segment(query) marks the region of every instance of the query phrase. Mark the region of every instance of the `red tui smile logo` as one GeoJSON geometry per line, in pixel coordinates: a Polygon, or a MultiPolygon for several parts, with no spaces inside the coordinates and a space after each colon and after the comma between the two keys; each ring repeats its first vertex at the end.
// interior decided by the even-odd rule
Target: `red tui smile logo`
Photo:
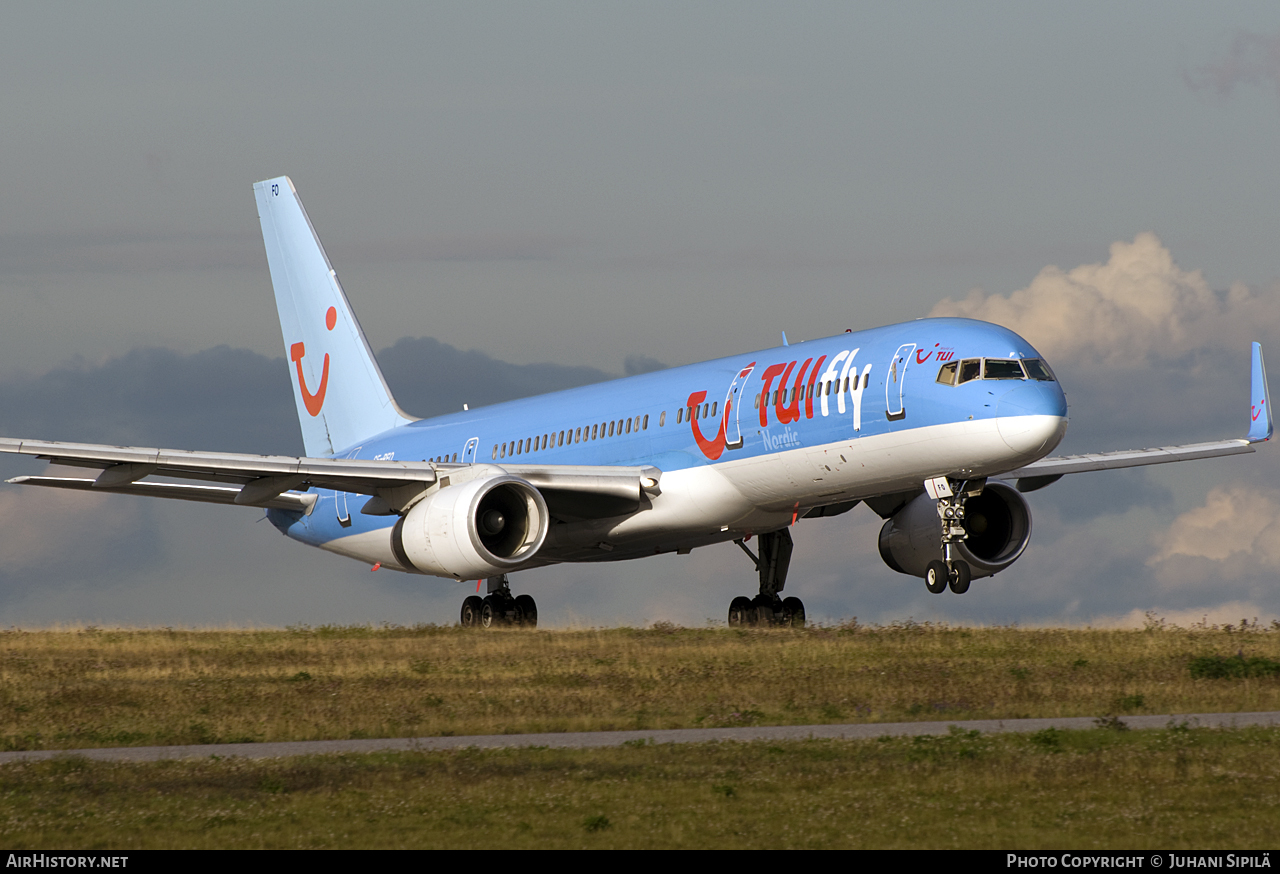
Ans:
{"type": "MultiPolygon", "coordinates": [[[[308,389],[302,367],[302,359],[305,355],[305,345],[302,341],[290,346],[290,356],[295,365],[300,389],[305,407],[312,417],[318,416],[322,408],[326,392],[329,373],[330,357],[328,353],[324,355],[321,380],[318,390],[313,394],[308,389]]],[[[329,331],[333,330],[336,324],[337,317],[336,308],[331,306],[326,313],[325,320],[326,326],[329,331]]]]}

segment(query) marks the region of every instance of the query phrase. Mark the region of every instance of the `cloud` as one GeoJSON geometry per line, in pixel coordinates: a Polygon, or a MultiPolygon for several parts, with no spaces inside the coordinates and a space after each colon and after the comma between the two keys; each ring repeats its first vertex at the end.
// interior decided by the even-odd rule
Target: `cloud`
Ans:
{"type": "Polygon", "coordinates": [[[46,489],[8,487],[0,491],[0,528],[6,533],[0,540],[0,574],[10,574],[39,568],[48,569],[74,561],[71,551],[110,551],[112,544],[137,521],[137,513],[122,505],[123,512],[103,513],[107,496],[46,489]]]}
{"type": "Polygon", "coordinates": [[[1208,494],[1204,504],[1178,516],[1165,533],[1159,535],[1157,552],[1148,562],[1153,565],[1181,558],[1203,558],[1218,562],[1246,562],[1255,569],[1273,570],[1280,567],[1280,542],[1273,534],[1280,517],[1280,490],[1238,483],[1233,485],[1213,488],[1208,494]]]}
{"type": "Polygon", "coordinates": [[[1201,626],[1253,624],[1256,619],[1259,625],[1267,625],[1277,617],[1275,612],[1260,608],[1252,602],[1235,600],[1196,608],[1165,610],[1160,608],[1144,609],[1136,608],[1122,615],[1097,618],[1088,624],[1093,627],[1104,628],[1144,628],[1153,622],[1184,628],[1201,626]]]}
{"type": "Polygon", "coordinates": [[[1156,361],[1176,359],[1196,351],[1227,348],[1236,351],[1243,337],[1276,336],[1280,312],[1280,295],[1275,287],[1257,291],[1237,282],[1226,293],[1213,292],[1201,272],[1182,270],[1155,234],[1143,232],[1131,242],[1113,242],[1107,262],[1084,265],[1068,271],[1052,266],[1042,269],[1029,286],[1005,296],[975,290],[962,300],[945,299],[934,306],[929,315],[969,317],[1004,325],[1024,337],[1049,358],[1092,359],[1097,365],[1134,367],[1156,361]]]}
{"type": "Polygon", "coordinates": [[[1217,62],[1200,67],[1194,72],[1183,70],[1183,81],[1194,90],[1212,89],[1221,96],[1229,96],[1237,85],[1271,85],[1280,95],[1280,34],[1264,35],[1241,31],[1236,34],[1226,57],[1217,62]]]}

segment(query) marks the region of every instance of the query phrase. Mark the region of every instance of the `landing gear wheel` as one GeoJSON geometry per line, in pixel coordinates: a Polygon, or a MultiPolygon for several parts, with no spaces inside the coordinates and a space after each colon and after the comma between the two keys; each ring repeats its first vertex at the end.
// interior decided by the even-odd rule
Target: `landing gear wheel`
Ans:
{"type": "Polygon", "coordinates": [[[465,598],[461,610],[460,624],[463,628],[474,628],[480,625],[480,618],[483,602],[480,597],[473,595],[465,598]]]}
{"type": "Polygon", "coordinates": [[[958,560],[953,563],[953,568],[949,580],[949,586],[952,592],[956,594],[963,594],[968,591],[971,579],[971,570],[966,561],[958,560]]]}
{"type": "Polygon", "coordinates": [[[939,594],[946,590],[950,575],[946,564],[938,559],[928,563],[925,576],[926,588],[930,593],[939,594]]]}
{"type": "Polygon", "coordinates": [[[505,624],[506,617],[503,602],[492,594],[483,599],[480,615],[480,625],[487,629],[505,624]]]}
{"type": "Polygon", "coordinates": [[[766,595],[759,595],[752,601],[757,618],[757,624],[765,626],[770,626],[776,624],[777,620],[776,610],[780,605],[775,599],[766,595]]]}
{"type": "Polygon", "coordinates": [[[803,603],[799,598],[793,597],[788,597],[782,601],[784,624],[793,628],[804,628],[806,620],[806,615],[803,603]]]}
{"type": "Polygon", "coordinates": [[[537,628],[538,616],[536,604],[533,598],[525,593],[516,597],[515,602],[516,623],[526,628],[537,628]]]}
{"type": "Polygon", "coordinates": [[[756,620],[755,612],[751,600],[743,596],[737,596],[731,602],[728,615],[728,623],[730,627],[741,627],[754,625],[756,620]]]}

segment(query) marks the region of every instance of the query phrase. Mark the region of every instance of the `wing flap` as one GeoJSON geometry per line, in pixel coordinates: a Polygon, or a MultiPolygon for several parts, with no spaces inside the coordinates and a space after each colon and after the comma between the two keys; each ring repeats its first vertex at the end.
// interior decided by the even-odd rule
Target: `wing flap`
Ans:
{"type": "MultiPolygon", "coordinates": [[[[0,438],[0,452],[37,457],[63,467],[103,471],[95,478],[59,477],[17,477],[11,483],[307,511],[315,503],[315,495],[291,494],[291,489],[328,489],[389,499],[389,508],[404,505],[407,499],[438,482],[445,487],[448,476],[475,475],[477,466],[423,462],[269,456],[10,439],[0,438]],[[239,487],[195,486],[145,481],[147,475],[233,484],[239,487]]],[[[567,519],[598,518],[635,512],[642,507],[646,495],[657,495],[662,472],[658,468],[566,465],[484,465],[487,469],[524,478],[541,491],[553,512],[567,519]]]]}
{"type": "MultiPolygon", "coordinates": [[[[245,504],[237,499],[241,493],[241,489],[223,486],[192,485],[154,482],[136,482],[123,485],[100,487],[94,479],[30,476],[21,476],[6,481],[14,484],[43,486],[63,489],[168,498],[208,503],[229,504],[245,504]]],[[[311,494],[282,493],[251,506],[308,512],[317,500],[317,495],[311,494]]]]}

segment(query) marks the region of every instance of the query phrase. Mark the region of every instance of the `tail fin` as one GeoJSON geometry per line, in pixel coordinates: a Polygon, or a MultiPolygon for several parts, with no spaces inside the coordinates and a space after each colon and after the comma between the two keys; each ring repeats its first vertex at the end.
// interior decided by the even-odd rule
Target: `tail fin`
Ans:
{"type": "Polygon", "coordinates": [[[344,291],[290,179],[286,176],[255,183],[254,189],[306,453],[313,457],[336,454],[368,437],[413,420],[394,401],[344,291]]]}

